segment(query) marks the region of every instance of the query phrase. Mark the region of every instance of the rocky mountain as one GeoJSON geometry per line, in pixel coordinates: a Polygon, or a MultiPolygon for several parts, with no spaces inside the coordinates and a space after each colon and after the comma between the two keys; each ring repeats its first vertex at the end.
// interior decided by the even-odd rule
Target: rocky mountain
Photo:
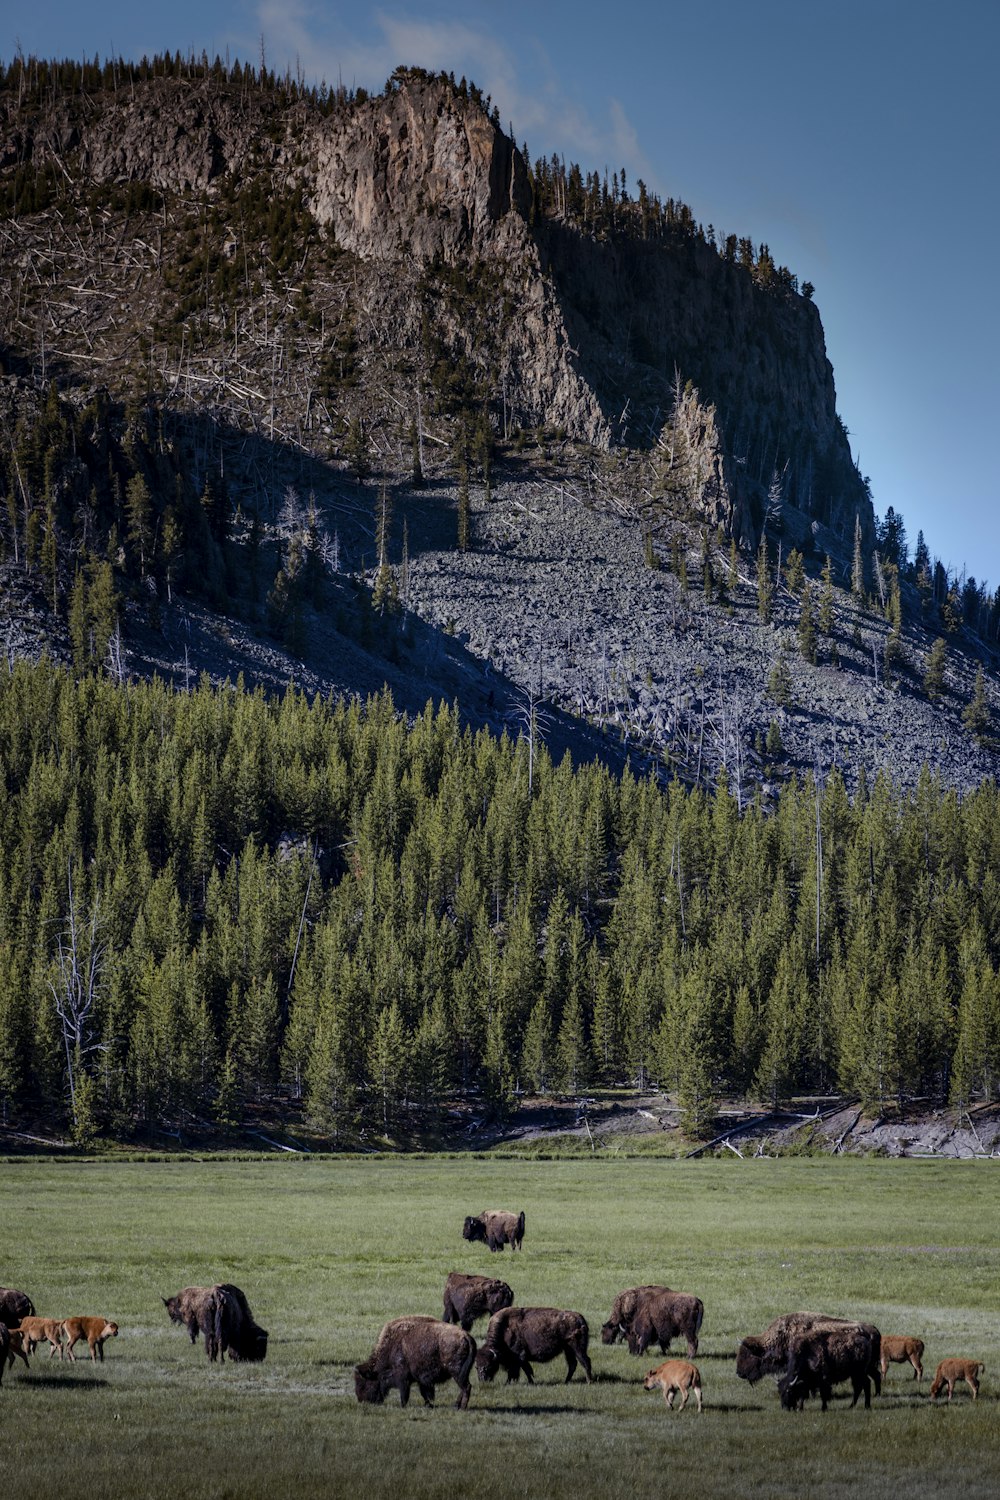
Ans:
{"type": "Polygon", "coordinates": [[[401,68],[378,96],[311,90],[249,70],[173,58],[139,65],[14,63],[0,84],[0,343],[5,630],[9,653],[48,647],[86,665],[189,679],[200,671],[363,694],[388,680],[400,705],[415,711],[429,695],[457,697],[471,721],[512,728],[543,706],[554,747],[662,764],[692,779],[710,779],[723,764],[741,787],[816,762],[914,779],[924,760],[961,787],[995,770],[995,751],[980,719],[973,736],[961,721],[981,665],[988,701],[994,695],[992,625],[948,605],[950,579],[922,581],[882,547],[867,485],[853,463],[812,292],[759,246],[702,229],[687,207],[542,157],[532,165],[474,86],[401,68]],[[802,638],[806,594],[815,610],[828,557],[827,601],[816,644],[802,638]],[[923,686],[932,640],[949,639],[941,685],[923,686]],[[760,601],[761,557],[773,599],[760,601]]]}

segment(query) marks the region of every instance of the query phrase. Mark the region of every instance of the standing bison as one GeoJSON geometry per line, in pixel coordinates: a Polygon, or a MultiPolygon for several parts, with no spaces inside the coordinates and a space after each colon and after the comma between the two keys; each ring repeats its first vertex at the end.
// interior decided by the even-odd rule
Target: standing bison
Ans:
{"type": "Polygon", "coordinates": [[[481,1380],[492,1381],[499,1370],[505,1370],[507,1383],[518,1380],[523,1370],[529,1383],[533,1383],[532,1360],[544,1364],[562,1354],[567,1362],[566,1383],[570,1381],[578,1363],[582,1366],[588,1384],[593,1379],[588,1354],[589,1329],[585,1318],[576,1311],[534,1307],[506,1307],[491,1317],[485,1339],[476,1358],[477,1371],[481,1380]]]}
{"type": "Polygon", "coordinates": [[[416,1383],[426,1406],[434,1403],[434,1386],[452,1378],[459,1387],[458,1409],[467,1408],[470,1394],[469,1378],[476,1356],[476,1343],[470,1334],[452,1325],[427,1316],[415,1315],[394,1320],[384,1325],[370,1359],[354,1368],[356,1397],[359,1402],[381,1404],[390,1389],[398,1389],[401,1406],[407,1406],[412,1384],[416,1383]]]}
{"type": "Polygon", "coordinates": [[[820,1394],[822,1411],[826,1411],[834,1385],[850,1380],[853,1391],[852,1408],[863,1391],[865,1409],[871,1408],[871,1382],[879,1378],[880,1334],[872,1325],[846,1323],[839,1326],[816,1327],[799,1335],[790,1345],[786,1370],[778,1383],[781,1406],[787,1410],[802,1410],[806,1397],[820,1394]]]}
{"type": "MultiPolygon", "coordinates": [[[[862,1325],[850,1320],[807,1312],[795,1312],[777,1317],[760,1336],[749,1336],[742,1341],[737,1352],[736,1375],[752,1384],[767,1374],[779,1376],[787,1370],[790,1347],[803,1335],[817,1329],[864,1327],[877,1334],[872,1325],[862,1325]]],[[[877,1395],[881,1388],[881,1376],[877,1369],[873,1375],[877,1395]]],[[[880,1354],[881,1339],[879,1334],[876,1361],[880,1354]]]]}
{"type": "Polygon", "coordinates": [[[488,1316],[514,1303],[513,1291],[505,1281],[495,1278],[451,1272],[447,1279],[444,1291],[443,1322],[460,1325],[464,1331],[469,1332],[476,1319],[488,1316]]]}
{"type": "Polygon", "coordinates": [[[35,1316],[35,1308],[30,1298],[22,1291],[6,1288],[0,1288],[0,1322],[8,1328],[13,1328],[18,1326],[24,1318],[35,1316]]]}
{"type": "Polygon", "coordinates": [[[485,1210],[477,1216],[466,1216],[463,1229],[463,1238],[468,1241],[484,1241],[492,1252],[501,1252],[505,1244],[510,1244],[512,1250],[520,1250],[525,1230],[525,1215],[522,1210],[518,1215],[502,1210],[485,1210]]]}
{"type": "Polygon", "coordinates": [[[232,1284],[218,1284],[210,1287],[187,1287],[174,1297],[162,1299],[172,1321],[187,1327],[192,1343],[196,1342],[199,1332],[204,1335],[206,1352],[213,1363],[218,1358],[223,1362],[228,1352],[230,1360],[237,1362],[260,1362],[266,1357],[268,1333],[255,1323],[244,1293],[232,1284]]]}
{"type": "Polygon", "coordinates": [[[698,1350],[698,1336],[703,1319],[704,1309],[701,1299],[660,1286],[643,1286],[625,1290],[616,1297],[608,1321],[602,1326],[602,1341],[607,1344],[613,1343],[620,1337],[624,1337],[632,1354],[641,1356],[652,1343],[659,1343],[661,1351],[666,1355],[672,1338],[685,1337],[689,1358],[694,1358],[698,1350]]]}

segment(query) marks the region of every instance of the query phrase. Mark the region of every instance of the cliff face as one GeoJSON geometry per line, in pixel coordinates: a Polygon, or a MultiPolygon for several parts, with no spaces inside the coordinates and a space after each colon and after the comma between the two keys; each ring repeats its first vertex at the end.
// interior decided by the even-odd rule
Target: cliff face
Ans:
{"type": "Polygon", "coordinates": [[[408,253],[424,261],[438,256],[448,262],[467,255],[522,255],[526,242],[525,222],[532,198],[524,161],[512,143],[485,115],[436,82],[420,81],[356,106],[348,116],[335,116],[311,133],[308,151],[314,185],[310,204],[319,222],[333,231],[339,244],[366,258],[391,260],[408,253]]]}
{"type": "Polygon", "coordinates": [[[232,204],[228,239],[237,259],[249,260],[237,226],[238,195],[257,182],[272,196],[294,191],[324,233],[361,265],[362,308],[349,309],[357,342],[374,350],[421,350],[431,334],[446,358],[461,358],[474,373],[498,427],[548,425],[591,444],[652,447],[674,406],[676,377],[695,383],[703,403],[716,409],[706,465],[720,476],[710,502],[690,501],[751,546],[760,534],[768,491],[779,488],[798,536],[821,524],[826,541],[849,548],[858,515],[866,548],[873,538],[873,512],[836,413],[833,379],[816,306],[790,289],[767,290],[695,235],[597,235],[532,209],[532,187],[522,155],[477,102],[445,81],[413,72],[384,94],[320,112],[301,99],[283,106],[265,92],[208,78],[193,82],[163,78],[106,91],[96,100],[73,94],[25,110],[9,96],[0,102],[0,163],[45,167],[79,185],[144,183],[176,199],[232,204]],[[479,304],[450,309],[427,268],[472,267],[480,288],[479,304]]]}

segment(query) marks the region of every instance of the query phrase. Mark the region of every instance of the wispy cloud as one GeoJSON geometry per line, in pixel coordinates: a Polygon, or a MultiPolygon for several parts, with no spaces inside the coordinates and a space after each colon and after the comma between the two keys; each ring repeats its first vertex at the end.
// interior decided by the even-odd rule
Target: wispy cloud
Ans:
{"type": "Polygon", "coordinates": [[[336,9],[302,0],[257,0],[258,35],[233,39],[245,57],[257,58],[262,34],[269,65],[280,71],[301,69],[309,80],[379,89],[396,66],[404,63],[473,79],[498,107],[504,126],[511,124],[519,142],[527,140],[532,155],[559,153],[589,169],[626,167],[633,181],[642,175],[655,187],[654,175],[623,105],[617,99],[598,109],[591,100],[581,103],[566,87],[541,43],[521,40],[516,52],[498,39],[495,31],[467,21],[427,20],[404,11],[381,8],[374,12],[365,35],[349,31],[336,9]]]}

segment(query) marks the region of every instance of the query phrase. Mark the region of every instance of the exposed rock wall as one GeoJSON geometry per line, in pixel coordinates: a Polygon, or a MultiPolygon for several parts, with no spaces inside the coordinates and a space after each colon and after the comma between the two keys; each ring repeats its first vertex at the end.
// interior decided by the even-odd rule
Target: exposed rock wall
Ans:
{"type": "MultiPolygon", "coordinates": [[[[769,292],[695,236],[597,239],[549,217],[533,223],[531,185],[522,155],[481,106],[443,79],[411,74],[385,93],[322,114],[303,101],[280,108],[276,95],[217,80],[160,79],[103,92],[98,100],[72,95],[19,116],[11,96],[0,101],[0,162],[56,161],[68,179],[149,183],[161,191],[183,195],[231,193],[261,173],[275,191],[301,186],[316,222],[369,268],[364,336],[387,348],[398,331],[413,346],[419,343],[422,309],[413,304],[399,323],[399,285],[419,287],[421,265],[484,265],[517,307],[499,340],[495,328],[463,330],[469,357],[489,345],[491,363],[480,368],[496,411],[502,402],[521,422],[564,428],[571,437],[595,444],[653,445],[672,408],[675,375],[692,380],[714,416],[705,462],[718,482],[690,503],[752,546],[763,523],[768,485],[778,475],[785,504],[801,513],[791,530],[807,536],[813,521],[849,548],[859,514],[866,552],[874,536],[874,516],[836,412],[833,378],[816,306],[790,290],[769,292]]],[[[475,316],[492,319],[495,310],[485,301],[475,316]]]]}

